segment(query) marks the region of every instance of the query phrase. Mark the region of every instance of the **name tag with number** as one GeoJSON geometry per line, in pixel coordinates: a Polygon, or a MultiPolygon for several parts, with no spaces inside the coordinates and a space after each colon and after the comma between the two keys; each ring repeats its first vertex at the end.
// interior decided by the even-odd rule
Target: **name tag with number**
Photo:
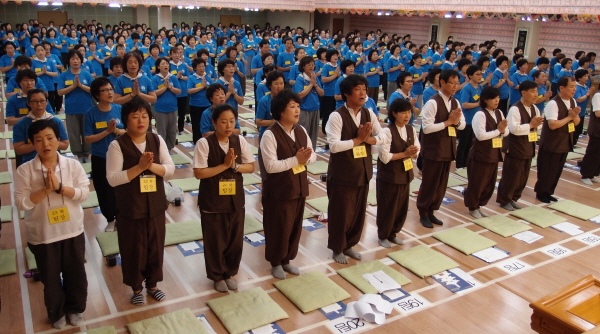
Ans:
{"type": "Polygon", "coordinates": [[[15,92],[20,92],[20,89],[18,88],[16,88],[12,91],[15,92]]]}
{"type": "Polygon", "coordinates": [[[574,123],[570,122],[569,124],[568,122],[568,132],[570,133],[575,131],[575,127],[574,123]]]}
{"type": "Polygon", "coordinates": [[[108,56],[111,56],[111,53],[110,52],[106,52],[107,57],[108,56]]]}
{"type": "Polygon", "coordinates": [[[35,72],[38,73],[36,72],[40,72],[43,70],[40,68],[35,68],[35,72]]]}
{"type": "Polygon", "coordinates": [[[492,147],[495,148],[502,148],[502,138],[492,138],[492,147]]]}
{"type": "Polygon", "coordinates": [[[413,77],[415,78],[417,78],[421,75],[417,74],[414,74],[413,77]]]}
{"type": "Polygon", "coordinates": [[[70,220],[69,212],[67,206],[49,210],[47,212],[49,222],[51,225],[54,224],[65,222],[70,220]]]}
{"type": "Polygon", "coordinates": [[[293,167],[292,168],[293,173],[296,174],[306,171],[306,166],[302,164],[299,164],[293,167]]]}
{"type": "Polygon", "coordinates": [[[194,57],[194,54],[189,54],[189,57],[192,58],[194,57]]]}
{"type": "Polygon", "coordinates": [[[203,84],[202,83],[198,83],[194,86],[197,87],[202,87],[203,84]]]}
{"type": "Polygon", "coordinates": [[[543,95],[538,95],[539,100],[540,99],[543,98],[543,95]]]}
{"type": "Polygon", "coordinates": [[[538,141],[538,137],[537,132],[529,132],[528,137],[529,142],[536,142],[538,141]]]}
{"type": "Polygon", "coordinates": [[[408,158],[408,159],[403,160],[405,171],[408,171],[414,168],[413,167],[412,159],[408,158]]]}
{"type": "Polygon", "coordinates": [[[132,92],[132,88],[126,87],[127,88],[123,88],[123,92],[127,94],[127,93],[131,93],[132,92]]]}
{"type": "Polygon", "coordinates": [[[142,193],[151,192],[157,192],[156,177],[155,175],[142,175],[144,176],[140,176],[140,190],[142,193]]]}
{"type": "Polygon", "coordinates": [[[454,126],[449,126],[448,129],[448,133],[450,137],[456,137],[456,130],[454,126]]]}
{"type": "Polygon", "coordinates": [[[473,96],[473,99],[476,101],[478,101],[480,97],[480,96],[476,94],[476,95],[473,96]]]}
{"type": "Polygon", "coordinates": [[[19,114],[22,115],[27,115],[29,113],[29,109],[27,108],[20,108],[19,110],[19,114]]]}
{"type": "Polygon", "coordinates": [[[290,61],[285,61],[285,65],[290,65],[290,61]]]}
{"type": "Polygon", "coordinates": [[[178,73],[176,72],[178,71],[174,70],[170,72],[172,73],[171,74],[175,75],[178,73]]]}
{"type": "Polygon", "coordinates": [[[105,121],[103,122],[97,122],[95,123],[96,127],[96,129],[107,128],[107,122],[105,121]]]}
{"type": "Polygon", "coordinates": [[[353,147],[353,154],[354,158],[362,158],[367,157],[366,145],[361,145],[359,146],[357,146],[353,147]]]}
{"type": "Polygon", "coordinates": [[[87,56],[88,60],[92,60],[93,58],[93,56],[88,56],[88,58],[87,56]]]}
{"type": "Polygon", "coordinates": [[[223,180],[219,181],[219,195],[236,195],[236,181],[234,180],[223,180]]]}
{"type": "Polygon", "coordinates": [[[164,84],[162,84],[157,87],[159,89],[160,89],[164,88],[164,84]]]}
{"type": "Polygon", "coordinates": [[[73,81],[71,80],[66,80],[65,83],[65,85],[72,85],[73,83],[73,81]]]}
{"type": "Polygon", "coordinates": [[[330,75],[332,75],[336,72],[334,71],[329,71],[328,74],[330,75]]]}

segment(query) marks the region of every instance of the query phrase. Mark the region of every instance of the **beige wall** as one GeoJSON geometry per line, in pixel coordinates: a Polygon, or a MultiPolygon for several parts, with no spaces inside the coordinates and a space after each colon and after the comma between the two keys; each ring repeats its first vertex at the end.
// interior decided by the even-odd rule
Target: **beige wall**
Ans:
{"type": "Polygon", "coordinates": [[[270,23],[272,27],[278,25],[282,27],[290,26],[292,28],[302,27],[306,30],[311,29],[314,25],[314,13],[306,12],[295,11],[289,12],[282,12],[278,11],[274,12],[269,11],[265,11],[267,14],[267,21],[264,21],[270,23]]]}

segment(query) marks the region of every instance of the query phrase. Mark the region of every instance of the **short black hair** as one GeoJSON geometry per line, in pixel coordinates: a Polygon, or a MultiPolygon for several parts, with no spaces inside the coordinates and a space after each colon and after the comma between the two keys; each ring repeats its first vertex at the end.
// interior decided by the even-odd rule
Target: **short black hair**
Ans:
{"type": "Polygon", "coordinates": [[[196,53],[196,55],[199,59],[203,54],[207,54],[205,55],[210,56],[210,54],[208,50],[204,48],[201,49],[199,49],[196,53]]]}
{"type": "Polygon", "coordinates": [[[99,101],[98,95],[99,97],[101,87],[108,85],[112,88],[114,88],[111,81],[107,78],[102,76],[95,78],[90,85],[90,95],[97,101],[99,101]]]}
{"type": "Polygon", "coordinates": [[[150,122],[152,120],[152,116],[151,105],[140,97],[139,96],[135,96],[128,102],[122,105],[121,116],[121,120],[124,125],[124,128],[127,129],[128,116],[132,113],[142,109],[148,113],[150,122]]]}
{"type": "Polygon", "coordinates": [[[289,102],[293,101],[299,104],[301,103],[301,100],[297,93],[293,92],[290,88],[283,90],[276,95],[272,98],[271,107],[271,113],[272,117],[276,120],[281,120],[281,115],[285,110],[289,102]]]}
{"type": "Polygon", "coordinates": [[[342,73],[344,73],[345,75],[347,67],[351,66],[355,66],[355,62],[350,59],[346,59],[342,61],[340,66],[342,73]]]}
{"type": "Polygon", "coordinates": [[[357,74],[352,74],[344,78],[340,84],[340,89],[343,101],[347,101],[346,95],[351,95],[354,88],[361,85],[368,87],[368,82],[366,78],[357,74]]]}
{"type": "Polygon", "coordinates": [[[224,74],[224,70],[227,65],[235,65],[235,63],[233,60],[229,59],[224,59],[220,61],[219,60],[217,68],[219,75],[223,76],[224,74]]]}
{"type": "Polygon", "coordinates": [[[579,65],[582,66],[587,62],[590,62],[591,61],[589,57],[585,56],[581,57],[580,57],[578,61],[579,65]]]}
{"type": "Polygon", "coordinates": [[[440,82],[440,84],[442,80],[446,82],[448,82],[449,79],[456,77],[458,78],[459,76],[458,72],[454,70],[447,69],[442,71],[439,78],[440,82]]]}
{"type": "Polygon", "coordinates": [[[331,57],[336,54],[339,55],[339,51],[334,49],[331,49],[326,51],[326,59],[327,61],[331,61],[331,57]]]}
{"type": "Polygon", "coordinates": [[[73,48],[73,49],[68,52],[67,56],[67,60],[70,62],[71,59],[75,56],[77,56],[80,60],[83,65],[83,55],[78,51],[76,47],[73,48]]]}
{"type": "Polygon", "coordinates": [[[17,67],[26,64],[30,66],[28,67],[32,67],[32,59],[24,55],[20,55],[15,58],[14,66],[17,67]]]}
{"type": "Polygon", "coordinates": [[[460,71],[463,67],[468,66],[472,64],[470,60],[466,58],[462,58],[458,61],[457,66],[458,70],[460,71]]]}
{"type": "Polygon", "coordinates": [[[122,65],[122,58],[118,56],[111,58],[109,65],[110,69],[113,70],[114,66],[120,65],[121,67],[122,65]]]}
{"type": "Polygon", "coordinates": [[[262,55],[261,56],[261,63],[263,63],[264,65],[265,60],[269,57],[270,57],[274,58],[273,54],[269,52],[266,53],[262,55]]]}
{"type": "Polygon", "coordinates": [[[412,78],[412,74],[409,72],[401,72],[398,76],[396,80],[397,87],[400,88],[401,85],[403,84],[407,77],[410,78],[412,78]]]}
{"type": "Polygon", "coordinates": [[[482,89],[480,98],[479,100],[481,108],[486,108],[487,106],[486,100],[488,100],[496,98],[500,96],[500,91],[499,89],[489,85],[487,85],[482,89]]]}
{"type": "Polygon", "coordinates": [[[589,74],[589,72],[587,70],[583,69],[578,69],[575,73],[575,78],[577,81],[583,77],[587,74],[589,74]]]}
{"type": "Polygon", "coordinates": [[[37,84],[37,76],[35,72],[33,70],[29,69],[22,69],[17,72],[15,79],[18,85],[20,85],[20,82],[25,78],[33,79],[37,84]]]}
{"type": "Polygon", "coordinates": [[[266,77],[266,86],[270,89],[273,82],[277,80],[279,78],[283,78],[283,79],[285,83],[285,77],[283,73],[277,70],[267,73],[269,74],[266,77]]]}
{"type": "Polygon", "coordinates": [[[141,69],[143,65],[143,61],[142,57],[139,52],[134,52],[139,50],[134,50],[136,51],[131,51],[125,54],[122,61],[122,67],[125,72],[127,72],[127,63],[130,57],[131,58],[135,58],[138,62],[138,71],[141,71],[141,69]]]}
{"type": "Polygon", "coordinates": [[[537,65],[550,64],[550,60],[546,57],[540,57],[537,62],[537,65]]]}
{"type": "Polygon", "coordinates": [[[169,60],[165,57],[159,57],[155,62],[155,68],[154,72],[157,73],[161,72],[160,71],[159,68],[160,64],[162,61],[166,61],[169,65],[169,60]]]}
{"type": "Polygon", "coordinates": [[[225,93],[227,90],[222,84],[218,83],[214,83],[210,85],[209,85],[207,89],[206,90],[206,96],[209,101],[212,105],[212,100],[213,96],[216,91],[221,90],[225,93]]]}
{"type": "Polygon", "coordinates": [[[42,89],[38,88],[34,88],[34,89],[29,90],[27,94],[27,101],[30,101],[32,96],[32,95],[37,94],[43,94],[46,98],[47,100],[47,92],[42,89]]]}
{"type": "Polygon", "coordinates": [[[481,71],[481,68],[479,66],[475,65],[471,65],[467,70],[466,73],[469,78],[474,75],[477,71],[481,71]]]}
{"type": "Polygon", "coordinates": [[[56,123],[50,119],[42,119],[32,123],[31,124],[28,129],[28,138],[31,143],[35,142],[34,141],[34,136],[43,130],[47,128],[52,129],[58,141],[60,137],[60,132],[57,123],[56,123]]]}
{"type": "Polygon", "coordinates": [[[519,92],[522,94],[523,91],[526,91],[535,88],[539,87],[538,86],[534,81],[530,80],[525,80],[527,81],[523,81],[519,86],[519,92]]]}
{"type": "Polygon", "coordinates": [[[206,61],[204,59],[197,57],[199,58],[195,58],[192,62],[192,67],[195,71],[198,65],[201,64],[201,63],[206,65],[206,61]]]}
{"type": "Polygon", "coordinates": [[[394,113],[402,112],[406,112],[407,111],[412,112],[412,105],[409,100],[402,98],[396,98],[390,105],[388,111],[388,118],[391,124],[395,123],[396,118],[395,117],[394,113]]]}
{"type": "Polygon", "coordinates": [[[573,62],[572,61],[572,59],[570,58],[566,58],[562,59],[560,63],[563,68],[565,68],[569,61],[573,62]]]}
{"type": "Polygon", "coordinates": [[[304,73],[304,70],[305,66],[309,64],[314,62],[313,58],[311,57],[305,57],[300,60],[300,61],[297,68],[299,72],[304,73]]]}
{"type": "Polygon", "coordinates": [[[528,64],[528,61],[526,59],[522,58],[523,59],[519,59],[516,64],[517,68],[519,68],[526,64],[528,64]]]}
{"type": "Polygon", "coordinates": [[[501,64],[505,62],[508,62],[508,57],[503,55],[502,56],[498,56],[496,59],[496,63],[497,67],[500,67],[501,64]]]}
{"type": "Polygon", "coordinates": [[[435,81],[435,76],[441,73],[443,71],[439,68],[434,68],[429,71],[427,76],[426,79],[429,83],[433,84],[435,81]]]}
{"type": "Polygon", "coordinates": [[[213,122],[216,123],[219,117],[223,112],[227,111],[231,111],[234,115],[237,120],[238,116],[238,113],[236,109],[232,106],[229,104],[225,103],[215,106],[212,110],[211,117],[213,122]]]}

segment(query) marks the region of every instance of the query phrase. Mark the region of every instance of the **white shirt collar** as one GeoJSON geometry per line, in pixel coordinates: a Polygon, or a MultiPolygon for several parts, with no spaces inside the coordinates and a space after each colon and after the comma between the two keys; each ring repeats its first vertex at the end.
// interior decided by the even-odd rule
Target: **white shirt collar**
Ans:
{"type": "Polygon", "coordinates": [[[123,76],[127,78],[132,81],[136,80],[137,79],[141,78],[142,74],[142,72],[139,72],[136,77],[132,77],[127,73],[123,73],[123,76]]]}

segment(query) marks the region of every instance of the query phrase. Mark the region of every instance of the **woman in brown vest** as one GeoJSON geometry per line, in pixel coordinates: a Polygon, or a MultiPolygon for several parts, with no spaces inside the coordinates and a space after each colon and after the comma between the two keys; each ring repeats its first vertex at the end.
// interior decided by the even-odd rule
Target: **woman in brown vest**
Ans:
{"type": "Polygon", "coordinates": [[[214,281],[214,286],[217,291],[224,292],[237,289],[238,283],[232,278],[237,274],[241,260],[243,245],[243,237],[245,210],[245,201],[242,173],[252,173],[254,169],[254,157],[245,138],[233,133],[238,113],[230,104],[222,104],[215,107],[212,111],[212,121],[215,132],[198,141],[195,149],[194,166],[194,176],[200,180],[198,203],[200,209],[204,242],[204,249],[207,277],[214,281]]]}
{"type": "Polygon", "coordinates": [[[378,237],[380,245],[386,248],[392,247],[390,242],[401,245],[404,241],[395,235],[401,231],[406,219],[409,203],[409,193],[410,183],[413,178],[413,166],[412,159],[416,158],[420,148],[420,144],[412,126],[408,124],[411,118],[413,106],[409,100],[403,99],[396,99],[391,104],[388,110],[389,126],[382,129],[381,135],[383,142],[379,147],[377,166],[378,170],[376,187],[377,203],[377,217],[378,237]]]}
{"type": "Polygon", "coordinates": [[[594,183],[600,183],[600,178],[594,178],[600,174],[600,92],[597,92],[592,99],[592,105],[588,129],[589,140],[585,155],[581,164],[581,171],[582,181],[584,184],[591,185],[594,183]]]}
{"type": "Polygon", "coordinates": [[[299,274],[299,269],[293,266],[288,262],[296,257],[301,234],[305,200],[308,195],[308,185],[307,174],[305,165],[316,162],[316,155],[312,149],[312,144],[305,129],[297,124],[299,120],[301,100],[298,95],[289,89],[285,89],[273,97],[271,105],[271,115],[277,121],[267,128],[260,143],[261,155],[265,171],[261,174],[263,179],[263,190],[262,194],[263,208],[263,220],[266,243],[265,257],[271,263],[273,276],[279,279],[285,279],[285,272],[295,275],[299,274]]]}
{"type": "Polygon", "coordinates": [[[150,104],[139,97],[134,97],[122,106],[121,119],[127,132],[112,142],[107,153],[107,180],[115,189],[119,226],[118,238],[122,264],[123,282],[131,287],[134,293],[130,301],[136,306],[144,304],[144,297],[141,293],[144,280],[148,294],[159,302],[167,296],[157,288],[157,283],[163,280],[162,268],[165,236],[165,211],[167,207],[163,179],[172,175],[175,168],[165,142],[160,136],[147,132],[152,116],[150,104]]]}
{"type": "Polygon", "coordinates": [[[489,216],[488,214],[481,210],[481,206],[485,206],[493,194],[497,177],[498,167],[498,163],[502,161],[502,137],[509,134],[508,127],[508,122],[503,116],[502,111],[498,109],[500,98],[500,90],[494,87],[488,86],[481,91],[480,104],[481,110],[477,111],[473,117],[472,124],[472,130],[474,134],[473,142],[469,152],[467,161],[468,187],[465,193],[464,202],[465,206],[469,209],[469,214],[476,219],[489,216]]]}

